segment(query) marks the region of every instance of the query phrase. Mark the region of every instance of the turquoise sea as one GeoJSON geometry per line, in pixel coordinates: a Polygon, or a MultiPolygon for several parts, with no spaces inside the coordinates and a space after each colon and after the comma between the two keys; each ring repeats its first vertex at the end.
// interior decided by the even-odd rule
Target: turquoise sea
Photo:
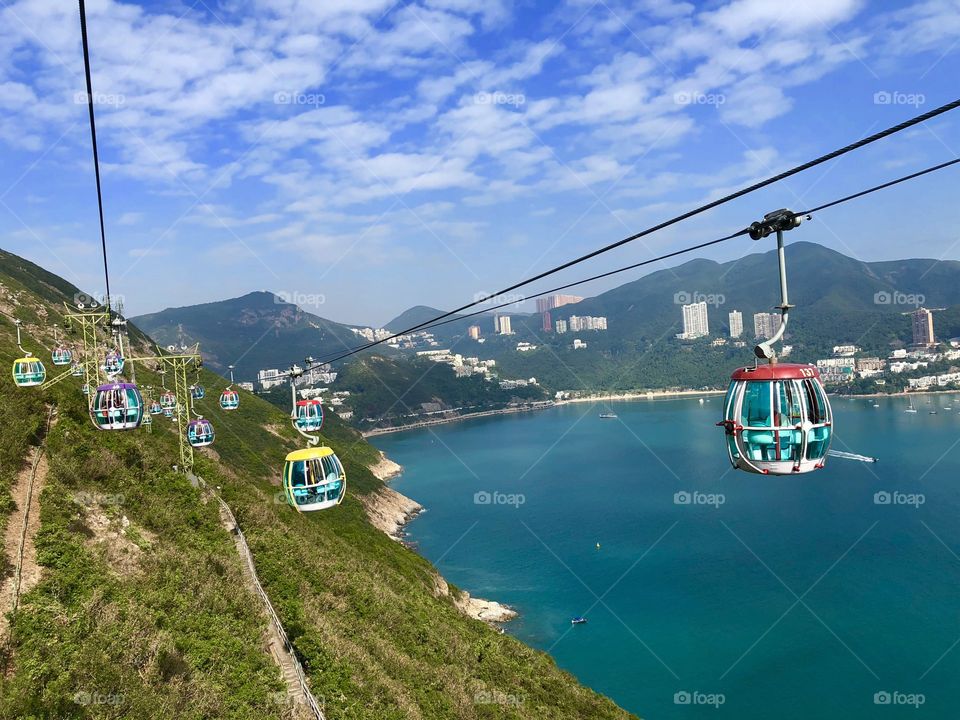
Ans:
{"type": "Polygon", "coordinates": [[[408,527],[410,538],[450,581],[478,596],[505,602],[521,612],[505,631],[552,655],[563,669],[643,718],[763,719],[960,718],[960,409],[960,395],[916,397],[917,414],[907,414],[905,399],[835,399],[835,448],[880,458],[875,465],[831,458],[825,470],[802,477],[762,477],[730,470],[719,427],[720,398],[566,405],[538,413],[477,420],[374,438],[376,444],[406,469],[393,486],[428,509],[408,527]],[[571,617],[586,616],[586,625],[570,626],[571,617]],[[598,418],[611,409],[618,419],[598,418]]]}

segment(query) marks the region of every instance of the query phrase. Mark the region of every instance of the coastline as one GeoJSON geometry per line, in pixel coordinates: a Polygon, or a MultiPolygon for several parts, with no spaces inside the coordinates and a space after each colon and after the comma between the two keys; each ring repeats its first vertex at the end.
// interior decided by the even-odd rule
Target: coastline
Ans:
{"type": "MultiPolygon", "coordinates": [[[[381,460],[369,469],[384,483],[384,487],[373,494],[361,499],[371,523],[393,540],[408,545],[405,541],[404,527],[424,510],[422,505],[386,485],[392,479],[400,474],[404,468],[380,451],[381,460]]],[[[457,609],[468,616],[494,626],[514,619],[518,614],[515,610],[499,602],[473,597],[467,592],[461,590],[455,596],[444,578],[438,573],[434,580],[434,594],[438,597],[449,597],[457,609]]]]}
{"type": "Polygon", "coordinates": [[[548,401],[524,406],[485,411],[423,421],[406,425],[361,431],[361,435],[365,438],[441,425],[478,418],[538,411],[569,404],[621,401],[654,400],[660,399],[722,395],[727,390],[653,390],[642,392],[611,394],[602,394],[548,401]]]}

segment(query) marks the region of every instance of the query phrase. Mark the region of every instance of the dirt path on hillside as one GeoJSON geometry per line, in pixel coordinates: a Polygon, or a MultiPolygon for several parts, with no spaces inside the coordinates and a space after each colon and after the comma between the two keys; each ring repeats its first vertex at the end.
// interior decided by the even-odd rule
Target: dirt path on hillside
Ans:
{"type": "MultiPolygon", "coordinates": [[[[286,688],[285,696],[279,704],[283,705],[290,718],[297,720],[307,720],[315,717],[305,702],[293,656],[286,646],[273,622],[268,621],[263,636],[264,642],[279,669],[286,688]]],[[[248,556],[248,550],[240,536],[235,530],[235,520],[222,504],[219,511],[222,524],[232,535],[238,554],[241,558],[242,571],[247,589],[255,597],[259,597],[257,582],[251,569],[252,558],[248,556]]]]}
{"type": "Polygon", "coordinates": [[[9,629],[8,613],[17,609],[20,598],[40,581],[41,569],[36,560],[35,538],[40,526],[39,497],[46,483],[48,465],[45,453],[45,439],[53,420],[53,412],[51,408],[48,418],[46,431],[40,445],[32,447],[25,465],[18,474],[11,491],[15,507],[9,516],[4,538],[4,556],[13,568],[11,574],[3,580],[0,590],[0,638],[6,643],[9,629]]]}

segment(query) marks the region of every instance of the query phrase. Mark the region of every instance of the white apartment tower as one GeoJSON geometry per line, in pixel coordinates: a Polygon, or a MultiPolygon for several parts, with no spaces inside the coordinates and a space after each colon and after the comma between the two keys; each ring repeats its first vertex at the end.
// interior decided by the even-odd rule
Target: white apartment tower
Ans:
{"type": "Polygon", "coordinates": [[[743,332],[743,319],[742,312],[735,310],[729,313],[729,318],[730,338],[739,338],[743,332]]]}
{"type": "Polygon", "coordinates": [[[687,340],[709,335],[708,322],[707,306],[706,302],[700,302],[682,306],[683,322],[683,337],[687,340]]]}

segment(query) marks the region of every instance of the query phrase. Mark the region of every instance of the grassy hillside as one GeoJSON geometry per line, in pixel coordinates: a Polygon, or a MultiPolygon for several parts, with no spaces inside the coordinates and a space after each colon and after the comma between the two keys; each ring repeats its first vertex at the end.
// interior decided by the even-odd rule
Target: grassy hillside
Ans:
{"type": "MultiPolygon", "coordinates": [[[[0,718],[289,718],[278,671],[264,645],[265,619],[256,600],[245,589],[231,536],[221,523],[216,504],[170,469],[177,455],[172,422],[156,417],[153,431],[99,432],[90,424],[77,382],[71,379],[45,392],[14,388],[9,379],[0,385],[0,523],[10,515],[9,486],[44,427],[48,406],[56,409],[56,420],[46,440],[50,467],[41,501],[37,551],[43,575],[11,618],[11,636],[0,640],[8,668],[0,681],[0,718]]],[[[299,444],[282,411],[244,392],[239,412],[219,412],[215,395],[223,380],[204,370],[209,395],[198,407],[217,427],[217,444],[198,455],[196,471],[230,503],[252,549],[259,573],[329,718],[625,718],[629,716],[558,669],[548,656],[461,614],[428,562],[375,529],[368,521],[362,501],[383,487],[368,469],[380,456],[353,431],[331,417],[324,436],[342,458],[348,474],[348,497],[339,509],[300,515],[278,499],[278,475],[285,452],[299,444]],[[511,702],[484,703],[490,692],[511,702]]],[[[27,320],[33,348],[50,342],[36,318],[55,320],[55,308],[31,292],[36,276],[13,278],[0,272],[2,310],[27,320]]],[[[8,364],[15,355],[12,322],[0,315],[0,360],[8,364]]],[[[140,385],[159,385],[156,374],[138,367],[140,385]]]]}

